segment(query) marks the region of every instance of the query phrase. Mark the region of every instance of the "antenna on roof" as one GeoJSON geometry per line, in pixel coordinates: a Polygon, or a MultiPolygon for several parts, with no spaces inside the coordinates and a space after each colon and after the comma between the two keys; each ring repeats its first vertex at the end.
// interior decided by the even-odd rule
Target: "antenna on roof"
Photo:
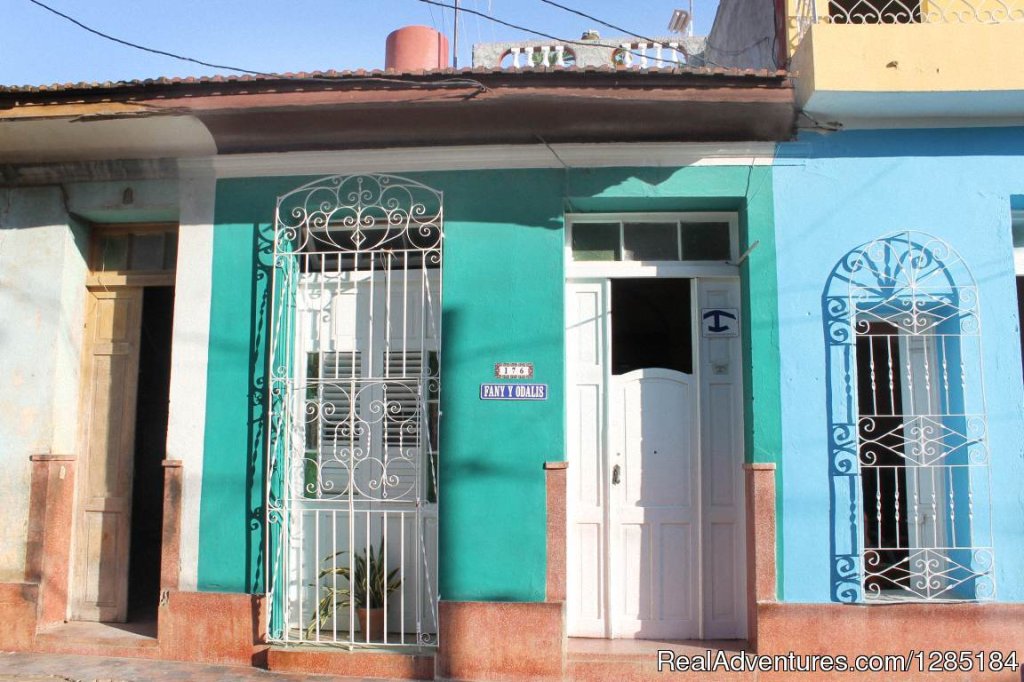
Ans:
{"type": "Polygon", "coordinates": [[[674,10],[668,25],[668,30],[673,33],[677,33],[681,34],[685,32],[687,35],[692,36],[693,32],[691,23],[693,12],[693,7],[692,0],[690,0],[689,6],[689,10],[678,9],[674,10]]]}
{"type": "Polygon", "coordinates": [[[459,0],[454,0],[453,41],[453,68],[458,70],[458,58],[459,36],[459,20],[460,4],[459,0]]]}

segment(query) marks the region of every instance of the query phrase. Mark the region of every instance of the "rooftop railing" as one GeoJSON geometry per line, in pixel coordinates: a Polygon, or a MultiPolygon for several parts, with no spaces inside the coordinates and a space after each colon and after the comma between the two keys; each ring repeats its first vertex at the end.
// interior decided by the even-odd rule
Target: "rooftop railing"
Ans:
{"type": "Polygon", "coordinates": [[[528,45],[510,47],[501,60],[501,68],[510,68],[514,69],[533,68],[548,66],[566,67],[575,65],[576,61],[575,54],[572,49],[567,46],[558,44],[536,46],[528,45]]]}
{"type": "Polygon", "coordinates": [[[634,40],[618,38],[587,40],[563,43],[553,42],[485,43],[473,45],[473,64],[478,67],[522,70],[555,67],[597,68],[607,66],[629,69],[672,68],[683,66],[702,66],[706,39],[702,37],[675,37],[634,40]]]}
{"type": "Polygon", "coordinates": [[[924,23],[989,23],[1024,22],[1024,0],[828,0],[828,3],[816,3],[812,0],[802,0],[798,5],[798,18],[818,22],[838,24],[901,24],[924,23]],[[821,4],[826,6],[827,13],[820,10],[821,4]]]}
{"type": "Polygon", "coordinates": [[[799,0],[796,6],[795,16],[790,17],[791,35],[791,46],[795,48],[800,41],[810,25],[817,23],[862,25],[867,24],[924,24],[928,23],[997,24],[1016,22],[1024,22],[1024,0],[799,0]]]}
{"type": "Polygon", "coordinates": [[[624,66],[628,68],[655,68],[683,66],[689,64],[689,57],[684,46],[677,41],[670,41],[666,43],[637,41],[628,43],[623,43],[612,53],[612,62],[617,66],[624,66]]]}

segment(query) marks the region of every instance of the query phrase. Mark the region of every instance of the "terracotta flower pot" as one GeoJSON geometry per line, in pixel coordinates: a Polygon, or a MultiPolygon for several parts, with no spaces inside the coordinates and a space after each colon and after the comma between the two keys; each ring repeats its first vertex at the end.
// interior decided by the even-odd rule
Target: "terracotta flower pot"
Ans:
{"type": "Polygon", "coordinates": [[[384,608],[378,608],[371,609],[361,608],[357,608],[356,613],[360,628],[363,635],[360,639],[364,640],[368,632],[370,642],[384,642],[384,608]],[[369,629],[368,631],[367,618],[369,613],[369,629]]]}

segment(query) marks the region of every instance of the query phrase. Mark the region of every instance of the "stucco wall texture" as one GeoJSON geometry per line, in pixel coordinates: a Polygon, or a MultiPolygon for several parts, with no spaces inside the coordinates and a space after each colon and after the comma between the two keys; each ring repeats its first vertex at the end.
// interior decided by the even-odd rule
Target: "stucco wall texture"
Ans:
{"type": "Polygon", "coordinates": [[[166,180],[129,182],[96,182],[0,189],[0,377],[5,383],[0,395],[0,498],[5,502],[0,509],[0,582],[23,580],[29,505],[30,455],[39,454],[81,455],[79,437],[80,377],[89,223],[119,223],[177,219],[177,182],[166,180]],[[134,201],[125,204],[124,191],[131,187],[134,201]]]}
{"type": "MultiPolygon", "coordinates": [[[[722,167],[499,170],[410,174],[412,178],[444,193],[445,228],[440,489],[440,597],[447,600],[544,601],[546,580],[545,462],[565,458],[564,371],[564,216],[566,212],[734,210],[740,214],[744,239],[771,246],[771,176],[769,167],[722,167]],[[529,403],[497,403],[479,400],[479,384],[492,379],[495,361],[533,361],[536,381],[549,384],[549,400],[529,403]]],[[[289,178],[219,180],[216,201],[206,432],[201,512],[198,584],[200,590],[262,591],[263,440],[261,390],[268,328],[263,248],[270,233],[276,197],[314,178],[289,178]]],[[[745,324],[745,354],[758,360],[748,384],[765,407],[756,421],[748,417],[748,459],[764,458],[776,451],[777,366],[771,317],[760,313],[745,324]]],[[[763,296],[774,297],[774,248],[759,248],[745,264],[745,278],[763,296]]]]}
{"type": "Polygon", "coordinates": [[[57,187],[0,190],[0,321],[0,375],[4,381],[4,390],[0,394],[0,498],[5,502],[0,509],[0,582],[17,582],[24,579],[26,534],[28,519],[30,466],[29,457],[34,454],[74,454],[76,448],[79,350],[81,341],[84,270],[81,231],[72,228],[57,187]]]}
{"type": "MultiPolygon", "coordinates": [[[[907,230],[920,231],[944,240],[961,255],[977,282],[980,301],[989,452],[991,467],[992,538],[994,543],[996,600],[1012,602],[1024,601],[1024,574],[1018,569],[1024,561],[1024,428],[1020,410],[1024,402],[1011,228],[1011,207],[1024,193],[1024,128],[861,131],[826,134],[803,133],[797,142],[780,145],[774,167],[775,219],[778,271],[783,486],[779,490],[784,510],[779,519],[785,547],[781,569],[786,602],[826,602],[836,600],[829,549],[834,515],[830,509],[829,456],[822,295],[832,268],[851,250],[880,237],[907,230]]],[[[979,509],[976,519],[987,518],[979,509]]]]}

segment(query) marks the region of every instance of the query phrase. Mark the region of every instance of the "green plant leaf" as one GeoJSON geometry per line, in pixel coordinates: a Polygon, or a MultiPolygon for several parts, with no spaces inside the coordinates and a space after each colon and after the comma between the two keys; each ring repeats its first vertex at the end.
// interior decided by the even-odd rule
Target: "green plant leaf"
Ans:
{"type": "Polygon", "coordinates": [[[384,541],[382,536],[377,548],[370,544],[367,552],[359,552],[353,555],[348,565],[336,566],[336,558],[346,555],[348,551],[341,551],[325,556],[321,563],[332,562],[331,566],[321,569],[318,574],[318,585],[324,578],[330,578],[331,584],[319,586],[324,593],[319,601],[317,610],[306,630],[306,637],[310,638],[317,629],[335,617],[339,607],[347,608],[354,604],[356,608],[383,608],[386,596],[400,588],[402,580],[397,575],[401,569],[397,567],[388,571],[384,561],[384,541]],[[335,587],[333,583],[339,577],[347,583],[342,587],[335,587]]]}

